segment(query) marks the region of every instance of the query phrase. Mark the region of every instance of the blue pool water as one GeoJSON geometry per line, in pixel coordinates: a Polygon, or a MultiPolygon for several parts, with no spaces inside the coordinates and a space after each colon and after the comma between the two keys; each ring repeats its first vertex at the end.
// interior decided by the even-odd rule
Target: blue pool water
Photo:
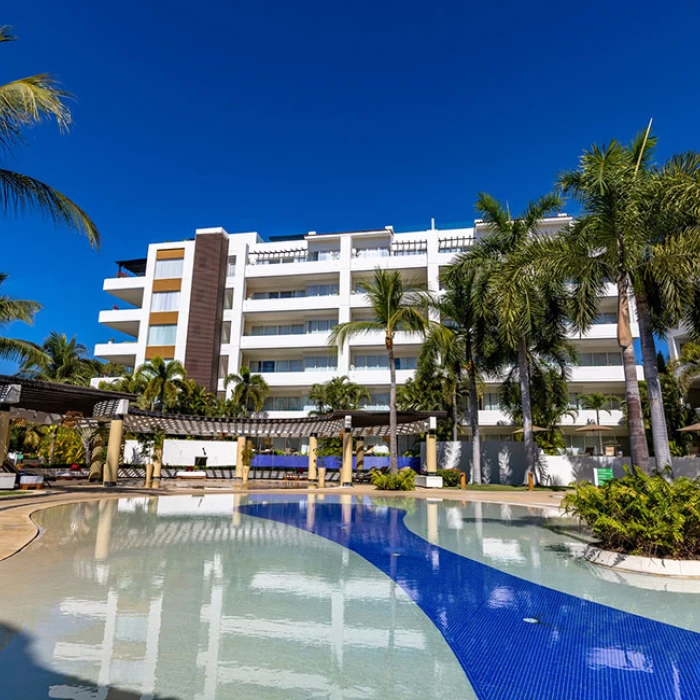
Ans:
{"type": "Polygon", "coordinates": [[[404,699],[419,698],[602,700],[616,698],[690,700],[700,697],[700,597],[691,584],[615,574],[580,560],[581,536],[570,523],[558,522],[554,531],[542,510],[487,504],[433,500],[354,498],[350,496],[214,495],[127,499],[60,506],[36,514],[43,535],[27,549],[0,565],[0,699],[49,698],[159,700],[350,698],[404,699]]]}

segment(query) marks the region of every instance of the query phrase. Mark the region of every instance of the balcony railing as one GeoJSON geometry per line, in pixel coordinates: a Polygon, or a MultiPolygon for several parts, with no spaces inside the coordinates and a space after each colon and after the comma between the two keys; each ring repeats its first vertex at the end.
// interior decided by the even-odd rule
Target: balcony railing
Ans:
{"type": "Polygon", "coordinates": [[[254,252],[250,252],[250,259],[249,263],[252,265],[262,265],[285,264],[311,262],[324,262],[337,260],[341,257],[339,251],[308,251],[305,249],[298,249],[298,250],[254,252]]]}
{"type": "Polygon", "coordinates": [[[407,242],[393,243],[390,248],[383,247],[381,248],[367,248],[353,249],[352,254],[354,258],[360,259],[373,258],[396,257],[412,255],[422,255],[427,253],[427,241],[405,241],[407,242]]]}

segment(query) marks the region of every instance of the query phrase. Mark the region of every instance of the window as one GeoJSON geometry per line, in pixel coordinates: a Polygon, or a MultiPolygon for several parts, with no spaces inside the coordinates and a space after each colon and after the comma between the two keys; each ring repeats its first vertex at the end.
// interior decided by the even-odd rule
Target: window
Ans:
{"type": "Polygon", "coordinates": [[[177,325],[151,325],[148,330],[147,345],[150,346],[174,346],[176,342],[177,325]]]}
{"type": "Polygon", "coordinates": [[[366,408],[372,410],[381,410],[389,407],[389,393],[377,393],[371,392],[369,401],[363,399],[360,404],[362,408],[366,408]]]}
{"type": "Polygon", "coordinates": [[[229,344],[231,337],[231,322],[223,322],[221,332],[221,344],[229,344]]]}
{"type": "Polygon", "coordinates": [[[269,411],[291,411],[302,410],[302,401],[301,397],[295,396],[276,396],[272,397],[267,397],[264,403],[264,410],[269,411]]]}
{"type": "Polygon", "coordinates": [[[622,357],[620,352],[593,352],[591,353],[581,353],[579,357],[579,362],[581,366],[622,366],[622,357]]]}
{"type": "Polygon", "coordinates": [[[252,372],[270,373],[283,372],[299,372],[303,370],[302,361],[293,359],[291,360],[272,360],[252,361],[249,366],[252,372]]]}
{"type": "Polygon", "coordinates": [[[383,354],[360,354],[355,356],[354,365],[356,369],[366,370],[383,369],[388,369],[388,358],[386,354],[382,353],[383,354]]]}
{"type": "Polygon", "coordinates": [[[500,394],[496,392],[488,392],[484,394],[482,401],[483,410],[490,411],[496,411],[501,410],[500,394]]]}
{"type": "Polygon", "coordinates": [[[322,356],[307,356],[304,360],[304,371],[322,371],[336,369],[337,365],[337,360],[335,356],[324,355],[322,356]]]}
{"type": "Polygon", "coordinates": [[[183,270],[183,259],[167,259],[163,260],[156,260],[155,273],[155,279],[168,279],[181,278],[183,270]]]}
{"type": "Polygon", "coordinates": [[[395,359],[395,369],[406,370],[412,370],[416,369],[417,357],[400,357],[395,359]]]}
{"type": "Polygon", "coordinates": [[[336,321],[332,319],[325,319],[321,320],[312,320],[306,322],[306,333],[325,333],[331,330],[334,325],[336,325],[336,321]]]}
{"type": "Polygon", "coordinates": [[[593,323],[596,324],[617,324],[617,314],[614,312],[600,312],[596,314],[593,323]]]}
{"type": "Polygon", "coordinates": [[[227,277],[231,277],[235,276],[236,266],[236,256],[229,256],[228,258],[227,273],[227,277]]]}
{"type": "Polygon", "coordinates": [[[170,292],[155,292],[152,294],[151,307],[151,312],[169,312],[178,311],[180,303],[181,291],[172,291],[170,292]]]}
{"type": "Polygon", "coordinates": [[[339,285],[335,284],[323,284],[319,285],[311,285],[306,288],[306,297],[321,296],[331,296],[339,294],[339,285]]]}
{"type": "Polygon", "coordinates": [[[233,295],[234,291],[232,288],[228,288],[225,290],[224,297],[223,307],[225,310],[229,310],[233,308],[233,295]]]}

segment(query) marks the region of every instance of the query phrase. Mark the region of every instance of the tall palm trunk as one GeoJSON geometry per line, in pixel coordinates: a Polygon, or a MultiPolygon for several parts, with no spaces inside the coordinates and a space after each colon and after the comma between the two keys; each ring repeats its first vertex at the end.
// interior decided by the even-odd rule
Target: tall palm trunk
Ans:
{"type": "Polygon", "coordinates": [[[519,375],[523,420],[523,433],[525,457],[526,469],[526,473],[535,473],[537,458],[533,427],[531,399],[529,374],[526,339],[523,335],[520,340],[518,353],[519,371],[519,375]]]}
{"type": "Polygon", "coordinates": [[[663,468],[672,464],[663,399],[657,364],[656,351],[647,296],[644,291],[636,295],[637,313],[645,377],[647,384],[650,409],[652,437],[657,468],[663,468]]]}
{"type": "Polygon", "coordinates": [[[396,373],[393,346],[393,338],[388,336],[385,341],[389,364],[390,378],[390,470],[393,474],[398,472],[398,460],[396,398],[396,373]]]}
{"type": "Polygon", "coordinates": [[[452,434],[453,442],[457,442],[458,438],[458,413],[457,392],[457,388],[455,384],[455,388],[452,394],[453,425],[452,434]]]}
{"type": "Polygon", "coordinates": [[[472,439],[472,460],[471,483],[482,483],[481,462],[479,424],[478,411],[478,402],[475,367],[473,362],[468,362],[469,389],[469,400],[470,420],[472,439]]]}
{"type": "Polygon", "coordinates": [[[637,376],[635,354],[629,326],[629,310],[627,284],[627,280],[618,280],[618,342],[621,348],[624,372],[626,403],[631,460],[633,465],[647,472],[649,471],[649,454],[642,414],[641,401],[637,376]]]}

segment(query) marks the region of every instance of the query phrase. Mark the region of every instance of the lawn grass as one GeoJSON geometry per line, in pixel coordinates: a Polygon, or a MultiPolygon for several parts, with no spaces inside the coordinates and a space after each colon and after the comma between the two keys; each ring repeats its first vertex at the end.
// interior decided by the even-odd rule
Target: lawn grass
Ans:
{"type": "Polygon", "coordinates": [[[5,491],[0,491],[0,497],[20,495],[29,495],[30,492],[27,490],[21,490],[17,489],[19,490],[5,491]]]}

